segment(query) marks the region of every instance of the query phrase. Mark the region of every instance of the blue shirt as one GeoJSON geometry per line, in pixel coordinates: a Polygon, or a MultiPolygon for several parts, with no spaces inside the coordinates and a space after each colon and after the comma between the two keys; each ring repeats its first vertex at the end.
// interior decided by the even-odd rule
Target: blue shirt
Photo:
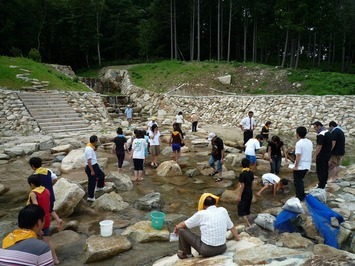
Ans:
{"type": "Polygon", "coordinates": [[[132,118],[133,110],[132,108],[127,108],[126,107],[125,112],[127,118],[132,118]]]}

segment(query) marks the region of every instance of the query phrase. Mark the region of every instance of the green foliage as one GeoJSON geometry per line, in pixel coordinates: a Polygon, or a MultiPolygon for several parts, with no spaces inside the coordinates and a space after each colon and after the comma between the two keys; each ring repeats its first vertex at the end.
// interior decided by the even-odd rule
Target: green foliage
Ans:
{"type": "Polygon", "coordinates": [[[48,89],[58,89],[72,91],[90,91],[87,87],[82,84],[76,81],[78,80],[72,79],[57,71],[53,68],[49,66],[39,63],[27,58],[12,57],[8,57],[0,56],[0,87],[6,87],[9,89],[20,89],[23,87],[27,87],[32,85],[30,83],[16,77],[16,75],[24,73],[22,69],[29,70],[29,78],[35,78],[41,81],[49,81],[48,89]]]}
{"type": "Polygon", "coordinates": [[[355,95],[355,75],[350,74],[346,74],[331,72],[322,72],[318,70],[291,70],[289,77],[291,82],[300,82],[302,85],[302,90],[300,93],[304,94],[319,95],[355,95]]]}
{"type": "Polygon", "coordinates": [[[28,56],[28,58],[32,59],[32,60],[37,62],[41,62],[42,59],[41,56],[40,52],[37,49],[33,48],[29,51],[28,56]]]}

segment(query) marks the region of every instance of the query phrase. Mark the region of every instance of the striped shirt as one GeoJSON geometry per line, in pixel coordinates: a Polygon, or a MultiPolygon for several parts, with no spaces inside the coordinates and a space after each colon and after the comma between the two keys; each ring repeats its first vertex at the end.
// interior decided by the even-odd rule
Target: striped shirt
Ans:
{"type": "Polygon", "coordinates": [[[226,240],[226,232],[234,226],[230,218],[226,209],[222,207],[217,207],[213,205],[204,210],[199,211],[185,221],[186,226],[190,229],[199,226],[201,233],[201,241],[206,244],[212,246],[219,246],[225,244],[226,240]]]}
{"type": "Polygon", "coordinates": [[[0,265],[26,265],[30,266],[37,265],[41,265],[45,266],[50,265],[54,265],[51,251],[49,245],[43,241],[34,238],[30,238],[19,242],[12,246],[6,249],[0,249],[0,265]]]}

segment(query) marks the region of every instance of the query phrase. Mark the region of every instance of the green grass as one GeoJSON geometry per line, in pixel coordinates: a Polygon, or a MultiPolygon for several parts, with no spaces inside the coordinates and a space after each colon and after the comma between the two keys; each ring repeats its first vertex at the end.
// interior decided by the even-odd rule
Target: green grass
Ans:
{"type": "Polygon", "coordinates": [[[27,77],[37,79],[40,81],[49,81],[49,86],[45,89],[53,89],[69,91],[90,91],[87,87],[77,81],[77,79],[72,79],[57,71],[53,68],[49,66],[36,62],[30,59],[19,57],[8,57],[0,56],[0,86],[9,89],[20,89],[31,86],[31,83],[15,77],[18,74],[27,73],[21,69],[29,70],[30,75],[27,77]],[[16,68],[12,68],[9,66],[16,66],[16,68]]]}
{"type": "Polygon", "coordinates": [[[345,74],[333,72],[324,72],[317,70],[292,70],[289,78],[291,82],[298,82],[302,83],[303,90],[302,88],[301,94],[322,95],[355,95],[355,74],[345,74]]]}
{"type": "Polygon", "coordinates": [[[231,64],[227,63],[209,61],[211,62],[194,62],[172,61],[162,61],[157,63],[136,65],[130,68],[130,73],[133,83],[139,86],[158,92],[165,92],[174,87],[176,87],[182,84],[191,82],[195,84],[200,82],[203,83],[203,80],[210,79],[214,76],[225,75],[227,71],[232,71],[233,67],[231,64]]]}

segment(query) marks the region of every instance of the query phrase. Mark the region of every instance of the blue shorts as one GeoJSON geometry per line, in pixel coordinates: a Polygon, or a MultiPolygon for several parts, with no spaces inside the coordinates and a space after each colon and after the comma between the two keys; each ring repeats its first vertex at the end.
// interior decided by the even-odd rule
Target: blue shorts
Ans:
{"type": "Polygon", "coordinates": [[[172,143],[172,151],[174,152],[175,151],[180,152],[181,148],[180,143],[172,143]]]}
{"type": "Polygon", "coordinates": [[[255,164],[256,162],[256,156],[254,156],[246,155],[246,158],[249,159],[251,164],[255,164]]]}

